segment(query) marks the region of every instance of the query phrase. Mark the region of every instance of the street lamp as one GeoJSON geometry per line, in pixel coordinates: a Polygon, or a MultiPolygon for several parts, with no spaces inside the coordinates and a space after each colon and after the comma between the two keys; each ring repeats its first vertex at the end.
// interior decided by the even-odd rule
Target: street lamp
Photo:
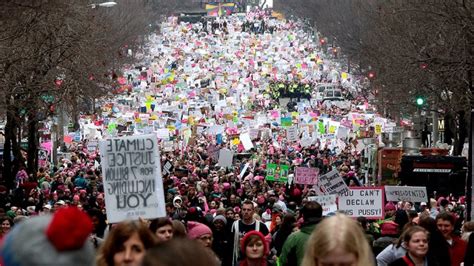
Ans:
{"type": "Polygon", "coordinates": [[[112,7],[116,5],[117,5],[117,3],[112,1],[108,1],[110,2],[97,3],[91,4],[89,5],[93,8],[100,7],[112,7]]]}

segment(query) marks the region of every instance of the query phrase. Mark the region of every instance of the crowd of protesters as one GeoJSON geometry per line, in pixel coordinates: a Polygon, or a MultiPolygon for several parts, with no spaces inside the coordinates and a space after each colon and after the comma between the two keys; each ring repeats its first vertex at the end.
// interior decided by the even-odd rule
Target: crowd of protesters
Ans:
{"type": "MultiPolygon", "coordinates": [[[[220,143],[204,134],[195,134],[184,150],[180,148],[162,152],[162,165],[171,162],[171,170],[163,173],[167,217],[110,224],[107,220],[99,152],[89,150],[87,140],[68,146],[69,157],[60,157],[58,164],[42,166],[34,178],[21,168],[15,176],[15,189],[9,191],[3,186],[0,191],[1,236],[4,240],[0,254],[4,265],[57,265],[46,252],[56,252],[57,262],[72,265],[96,264],[100,266],[127,265],[407,265],[474,265],[473,222],[463,223],[463,198],[439,198],[420,205],[407,202],[387,202],[384,220],[351,219],[339,212],[323,217],[322,205],[307,198],[321,192],[311,186],[266,180],[266,166],[271,163],[318,168],[321,175],[336,169],[349,187],[370,185],[362,172],[362,155],[350,143],[355,139],[345,138],[347,145],[332,146],[318,138],[306,146],[287,140],[281,130],[267,122],[263,128],[270,130],[270,136],[259,135],[254,139],[255,147],[247,151],[241,144],[231,145],[232,136],[238,134],[233,127],[226,128],[226,138],[220,143]],[[232,167],[219,167],[214,150],[229,147],[237,152],[232,167]],[[33,247],[19,252],[22,242],[29,241],[30,233],[33,247]],[[87,262],[78,259],[96,258],[87,262]]],[[[294,60],[313,56],[315,52],[312,47],[299,39],[305,34],[299,30],[300,22],[269,19],[268,14],[257,12],[248,14],[245,19],[233,16],[213,23],[204,40],[232,47],[238,50],[222,49],[200,54],[203,48],[211,49],[208,44],[192,39],[201,33],[193,31],[193,25],[170,22],[157,57],[162,68],[158,72],[174,85],[180,79],[197,91],[196,81],[205,79],[211,67],[224,76],[223,83],[211,81],[209,87],[198,89],[202,93],[208,89],[220,90],[228,85],[220,94],[229,96],[244,88],[252,92],[251,98],[238,111],[239,115],[248,112],[266,112],[279,105],[277,97],[260,97],[268,83],[301,81],[305,84],[332,82],[344,90],[343,81],[333,66],[324,66],[316,63],[323,55],[310,59],[314,64],[299,63],[294,60]],[[186,63],[201,69],[189,74],[181,65],[186,59],[177,48],[168,46],[193,42],[199,56],[186,63]],[[267,68],[264,72],[258,59],[267,60],[271,55],[286,60],[293,67],[280,69],[267,68]],[[240,35],[246,42],[228,44],[229,35],[240,35]],[[224,51],[240,58],[238,62],[227,59],[224,51]],[[227,72],[235,72],[236,80],[227,79],[227,72]],[[164,56],[172,50],[174,58],[164,56]],[[266,50],[273,50],[278,53],[266,54],[266,50]],[[253,88],[262,89],[255,94],[253,88]]],[[[339,118],[351,111],[317,102],[299,109],[323,116],[339,118]]],[[[366,103],[366,98],[351,90],[353,111],[366,103]]],[[[179,93],[178,86],[156,92],[170,98],[179,93]]],[[[224,118],[211,102],[213,120],[225,124],[224,118]]],[[[140,87],[143,80],[130,74],[127,82],[140,87]]],[[[134,102],[140,106],[145,94],[136,93],[134,102]]],[[[287,110],[281,110],[281,117],[293,115],[287,110]]],[[[194,91],[185,96],[196,95],[194,91]]]]}

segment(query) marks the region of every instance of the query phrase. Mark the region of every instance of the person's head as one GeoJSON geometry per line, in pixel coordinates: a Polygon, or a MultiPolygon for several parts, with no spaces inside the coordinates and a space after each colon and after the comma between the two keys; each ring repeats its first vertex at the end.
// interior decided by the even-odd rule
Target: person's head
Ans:
{"type": "Polygon", "coordinates": [[[455,217],[451,214],[447,212],[440,212],[436,217],[436,224],[441,233],[443,234],[444,238],[448,240],[452,238],[452,233],[454,229],[455,219],[455,217]]]}
{"type": "Polygon", "coordinates": [[[172,266],[176,265],[185,266],[217,266],[217,261],[210,251],[210,250],[204,247],[195,241],[184,238],[173,238],[172,240],[160,243],[156,246],[150,249],[146,254],[143,260],[142,266],[172,266]]]}
{"type": "Polygon", "coordinates": [[[221,231],[224,230],[227,223],[227,219],[222,215],[217,215],[217,216],[213,218],[213,223],[214,227],[217,231],[221,231]]]}
{"type": "Polygon", "coordinates": [[[150,224],[149,227],[152,233],[154,233],[157,238],[157,241],[160,242],[169,241],[173,236],[173,225],[171,221],[167,218],[156,218],[158,219],[153,219],[150,224]]]}
{"type": "Polygon", "coordinates": [[[264,259],[268,252],[268,247],[266,243],[265,238],[261,232],[257,231],[250,231],[245,234],[241,241],[241,249],[244,254],[244,257],[248,260],[259,260],[264,259]]]}
{"type": "Polygon", "coordinates": [[[111,231],[100,248],[97,260],[97,266],[122,265],[140,265],[147,249],[155,245],[156,239],[146,225],[140,222],[127,221],[117,224],[111,231]]]}
{"type": "Polygon", "coordinates": [[[94,233],[99,235],[99,237],[102,237],[103,232],[107,226],[106,219],[106,217],[102,211],[98,209],[93,208],[93,209],[88,210],[87,213],[91,219],[92,222],[94,227],[93,231],[94,233]]]}
{"type": "Polygon", "coordinates": [[[225,215],[227,219],[229,219],[233,220],[234,218],[234,212],[232,208],[227,208],[226,211],[226,215],[225,215]]]}
{"type": "Polygon", "coordinates": [[[200,243],[205,247],[210,248],[212,244],[213,238],[212,232],[210,228],[204,224],[190,221],[187,225],[188,227],[188,238],[194,240],[196,240],[200,243]]]}
{"type": "Polygon", "coordinates": [[[181,221],[177,220],[172,220],[173,230],[173,238],[182,237],[186,237],[187,233],[186,232],[186,228],[184,224],[181,221]]]}
{"type": "Polygon", "coordinates": [[[248,200],[244,202],[242,206],[242,217],[243,221],[248,223],[252,221],[253,220],[253,216],[255,211],[253,202],[248,200]]]}
{"type": "Polygon", "coordinates": [[[396,209],[395,205],[391,202],[388,202],[385,206],[384,211],[385,209],[385,216],[388,218],[394,216],[396,209]]]}
{"type": "Polygon", "coordinates": [[[322,211],[323,213],[322,207],[320,204],[314,201],[310,201],[306,203],[305,203],[300,212],[305,222],[310,222],[318,220],[322,217],[322,211]]]}
{"type": "Polygon", "coordinates": [[[311,235],[308,241],[306,250],[302,265],[309,266],[336,265],[370,266],[374,265],[372,252],[364,233],[358,223],[352,219],[342,214],[337,214],[334,216],[324,219],[316,228],[311,235]]]}
{"type": "Polygon", "coordinates": [[[8,233],[13,226],[13,220],[10,218],[5,216],[0,219],[1,223],[1,233],[4,234],[8,233]]]}
{"type": "Polygon", "coordinates": [[[357,217],[357,221],[361,226],[364,231],[368,230],[369,224],[369,223],[366,217],[360,216],[361,217],[357,217]]]}
{"type": "Polygon", "coordinates": [[[426,255],[428,251],[428,238],[429,234],[427,230],[420,226],[410,226],[404,233],[404,242],[408,252],[411,257],[416,258],[423,259],[426,255]]]}

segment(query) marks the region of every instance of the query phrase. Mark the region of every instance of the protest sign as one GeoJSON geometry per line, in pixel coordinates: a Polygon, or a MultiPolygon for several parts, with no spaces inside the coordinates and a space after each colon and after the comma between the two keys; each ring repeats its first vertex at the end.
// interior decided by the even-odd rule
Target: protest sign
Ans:
{"type": "Polygon", "coordinates": [[[426,187],[420,187],[400,186],[385,186],[385,192],[387,201],[393,201],[397,202],[399,201],[422,202],[427,202],[428,200],[427,192],[426,187]]]}
{"type": "Polygon", "coordinates": [[[290,117],[281,117],[281,126],[283,127],[287,127],[292,126],[292,118],[290,117]]]}
{"type": "Polygon", "coordinates": [[[318,168],[304,167],[297,167],[295,171],[295,184],[301,184],[312,185],[317,183],[318,181],[319,170],[318,168]]]}
{"type": "Polygon", "coordinates": [[[248,163],[247,162],[244,166],[244,167],[239,175],[239,178],[242,179],[246,172],[250,164],[248,163]]]}
{"type": "Polygon", "coordinates": [[[342,178],[339,174],[337,170],[333,170],[330,172],[319,176],[319,182],[318,182],[320,186],[326,194],[332,195],[333,194],[338,194],[340,195],[348,191],[348,188],[346,184],[342,178]]]}
{"type": "Polygon", "coordinates": [[[287,182],[288,178],[289,166],[287,165],[272,164],[268,164],[266,170],[266,180],[271,181],[283,182],[287,182]]]}
{"type": "Polygon", "coordinates": [[[145,219],[151,219],[166,216],[160,158],[156,135],[146,135],[108,139],[99,142],[99,146],[102,167],[105,197],[105,201],[107,208],[107,218],[110,223],[115,223],[130,219],[137,219],[141,217],[145,219]]]}
{"type": "Polygon", "coordinates": [[[170,161],[166,161],[166,162],[163,166],[163,174],[170,174],[172,170],[173,166],[171,162],[170,161]]]}
{"type": "Polygon", "coordinates": [[[361,216],[365,217],[369,219],[384,219],[384,201],[383,188],[370,188],[354,187],[339,196],[338,206],[340,211],[344,211],[348,216],[353,217],[357,217],[361,216]]]}
{"type": "Polygon", "coordinates": [[[254,146],[253,144],[250,136],[249,133],[242,133],[239,138],[245,149],[245,150],[249,150],[253,148],[254,146]]]}
{"type": "Polygon", "coordinates": [[[233,156],[233,151],[226,149],[221,149],[219,152],[219,156],[218,165],[225,168],[227,167],[231,167],[232,166],[233,156]]]}
{"type": "Polygon", "coordinates": [[[293,142],[298,140],[298,131],[296,126],[292,126],[287,128],[287,137],[288,141],[293,142]]]}
{"type": "Polygon", "coordinates": [[[322,206],[323,210],[323,215],[325,216],[329,214],[329,213],[333,213],[337,212],[338,209],[336,199],[336,195],[326,195],[324,196],[314,196],[308,197],[308,201],[314,201],[318,203],[322,206]]]}
{"type": "Polygon", "coordinates": [[[89,141],[87,144],[87,148],[88,152],[95,152],[98,146],[98,142],[96,141],[89,141]]]}

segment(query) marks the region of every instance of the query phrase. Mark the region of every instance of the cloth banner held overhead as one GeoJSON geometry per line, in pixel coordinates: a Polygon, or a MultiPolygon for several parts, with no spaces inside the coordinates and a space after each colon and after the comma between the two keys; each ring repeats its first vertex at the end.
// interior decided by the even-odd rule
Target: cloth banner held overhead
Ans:
{"type": "Polygon", "coordinates": [[[113,138],[101,141],[99,143],[104,184],[105,200],[107,208],[107,215],[109,223],[117,223],[126,220],[135,220],[139,218],[150,219],[166,216],[160,158],[157,139],[154,134],[119,138],[113,138]]]}

